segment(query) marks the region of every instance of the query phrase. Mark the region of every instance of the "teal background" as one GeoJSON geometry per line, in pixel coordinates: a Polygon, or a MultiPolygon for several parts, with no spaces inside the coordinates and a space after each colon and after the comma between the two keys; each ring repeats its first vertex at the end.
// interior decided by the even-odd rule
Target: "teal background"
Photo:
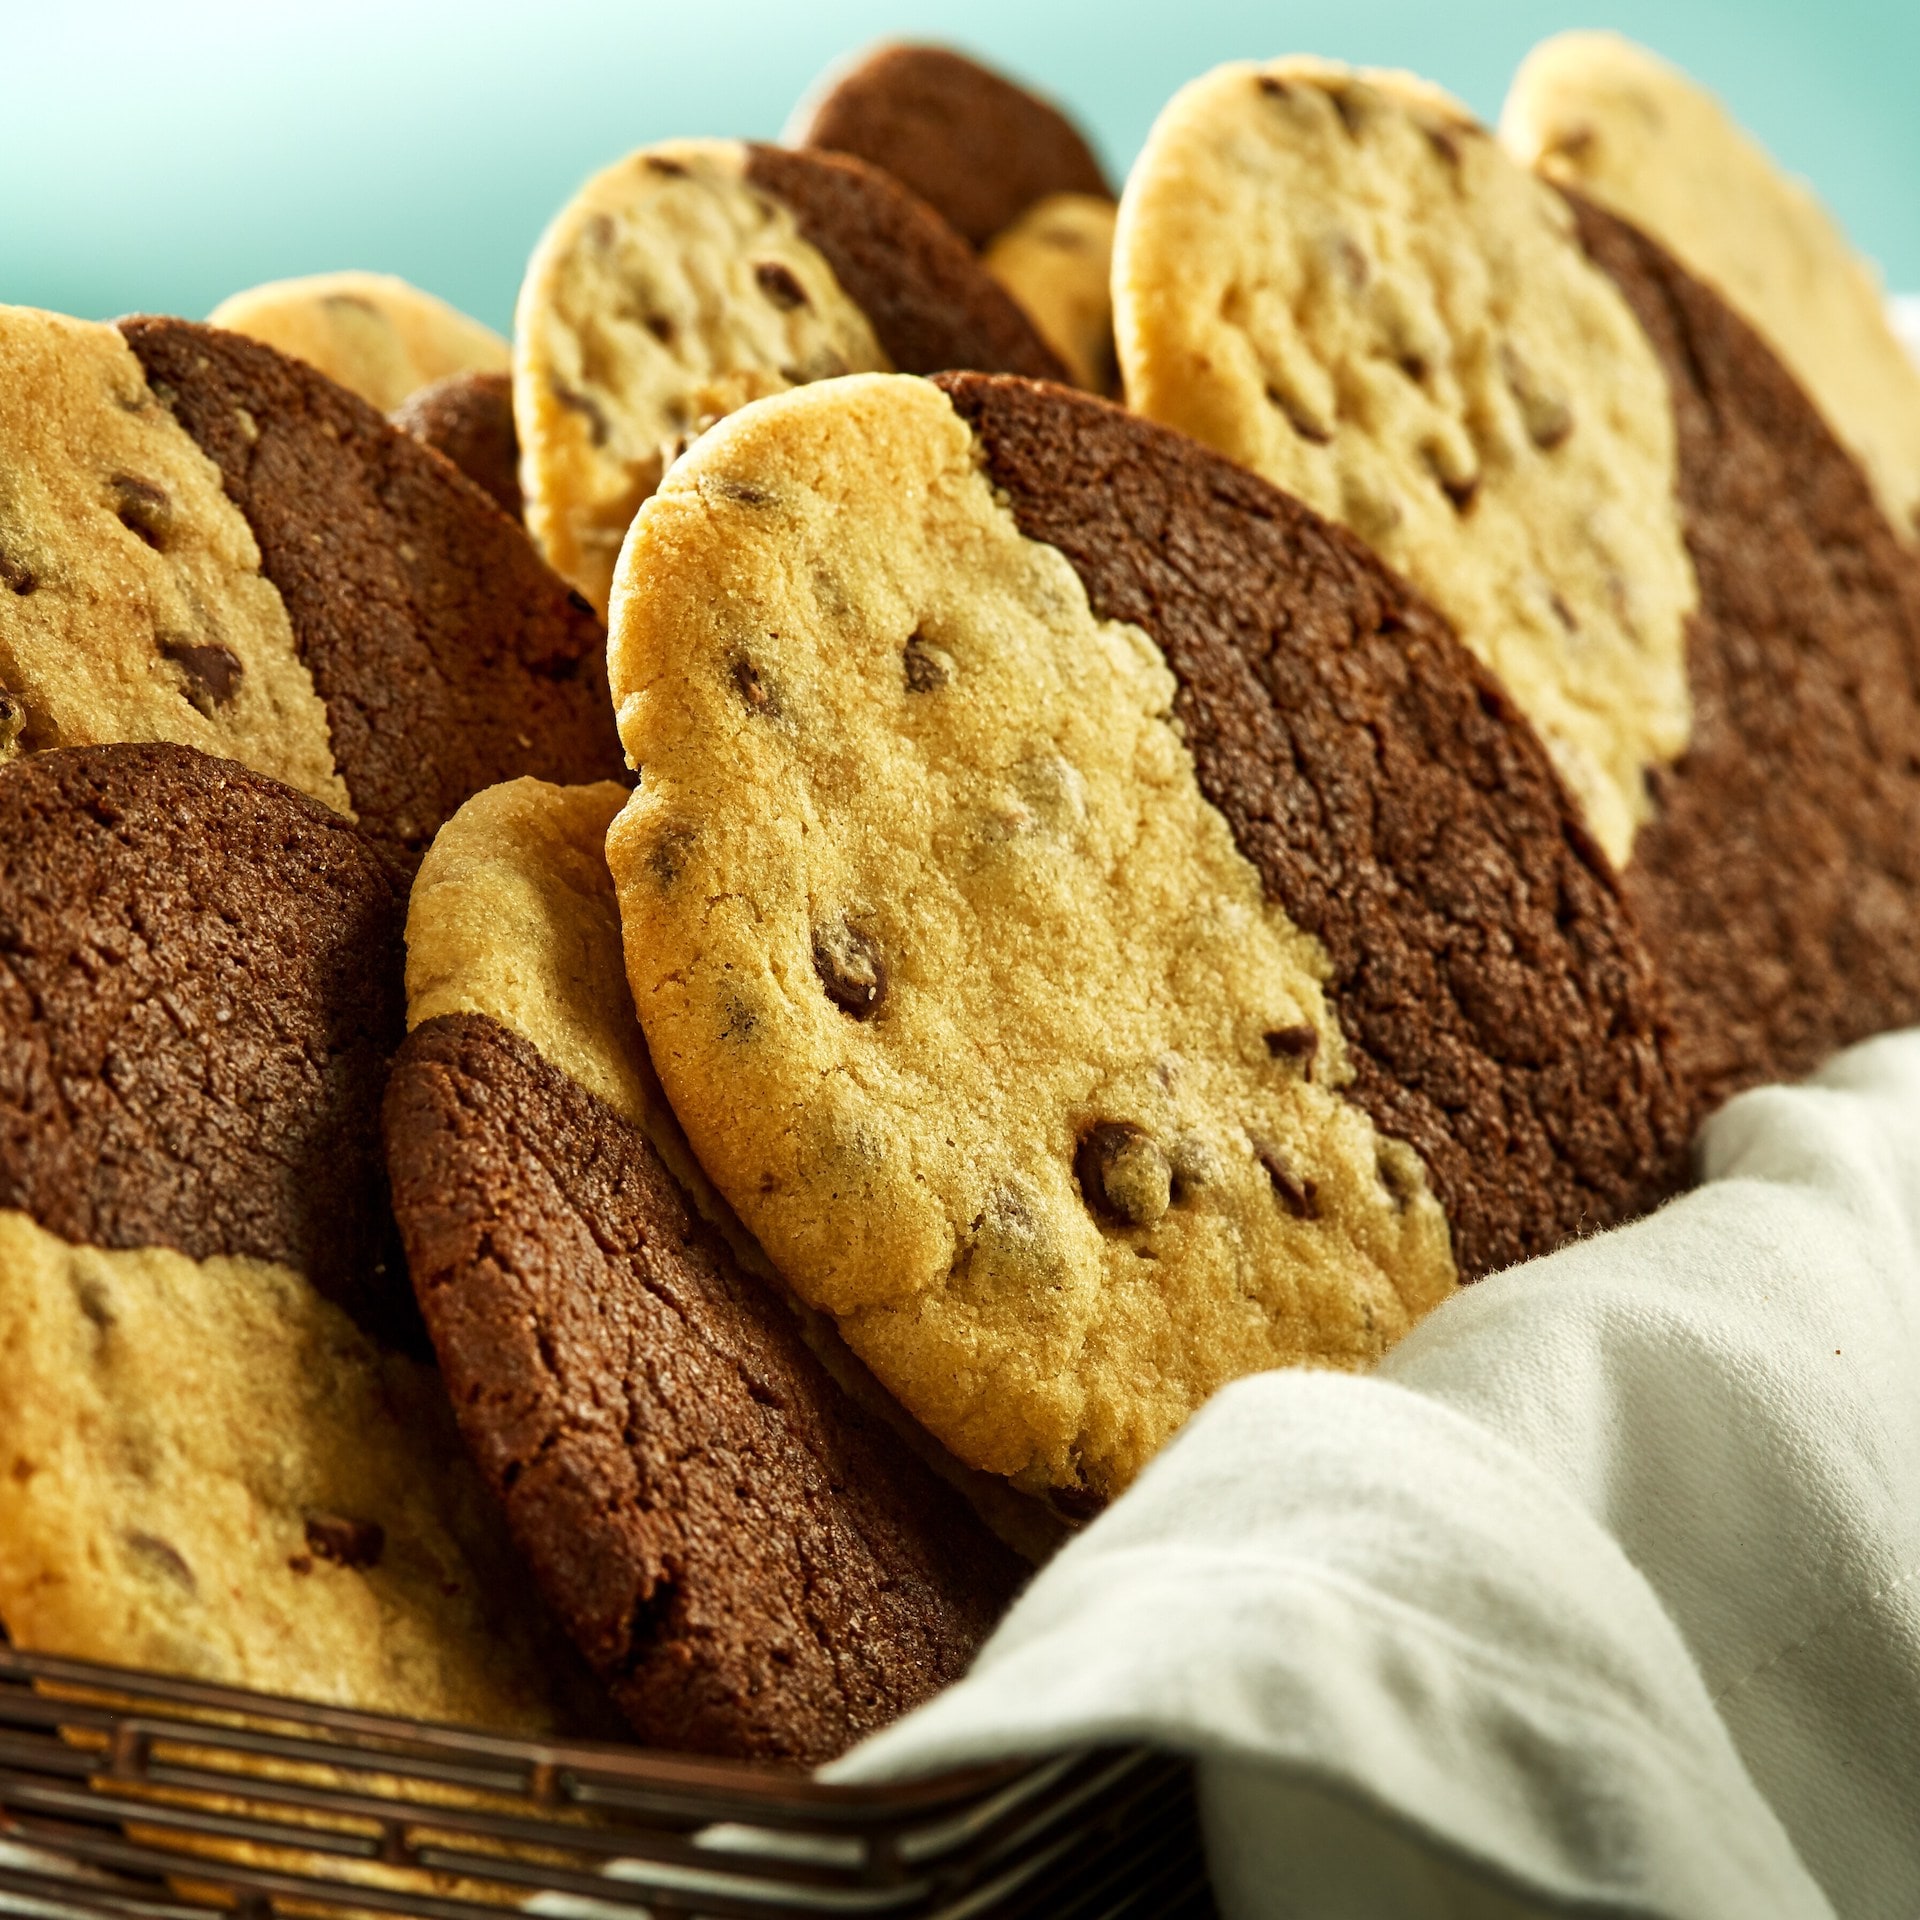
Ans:
{"type": "Polygon", "coordinates": [[[1613,25],[1669,55],[1720,91],[1786,164],[1810,177],[1896,287],[1920,288],[1920,0],[1831,0],[1817,8],[1781,0],[1627,0],[1594,14],[1544,0],[1317,0],[968,1],[856,0],[535,0],[456,7],[349,0],[326,6],[234,0],[172,5],[0,0],[0,298],[103,318],[133,308],[202,315],[225,293],[267,278],[345,266],[397,271],[504,329],[524,260],[546,219],[587,173],[635,145],[673,133],[776,136],[793,101],[826,61],[882,33],[944,38],[998,62],[1070,104],[1119,171],[1174,88],[1219,61],[1302,50],[1422,71],[1493,116],[1515,62],[1536,39],[1570,25],[1613,25]]]}

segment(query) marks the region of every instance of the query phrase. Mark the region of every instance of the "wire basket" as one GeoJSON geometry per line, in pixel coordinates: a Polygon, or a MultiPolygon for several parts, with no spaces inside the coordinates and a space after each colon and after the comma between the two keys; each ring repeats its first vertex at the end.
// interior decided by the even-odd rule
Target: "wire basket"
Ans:
{"type": "Polygon", "coordinates": [[[0,1914],[129,1916],[410,1915],[459,1920],[520,1908],[566,1920],[736,1920],[782,1914],[956,1920],[1043,1914],[1066,1920],[1212,1916],[1188,1763],[1144,1750],[1091,1751],[891,1786],[830,1786],[794,1773],[612,1745],[530,1741],[335,1708],[0,1648],[0,1914]]]}

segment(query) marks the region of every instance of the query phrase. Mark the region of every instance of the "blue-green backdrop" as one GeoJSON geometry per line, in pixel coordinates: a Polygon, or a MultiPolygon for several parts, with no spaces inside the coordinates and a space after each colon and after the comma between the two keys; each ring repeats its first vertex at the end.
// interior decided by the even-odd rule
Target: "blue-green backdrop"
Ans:
{"type": "Polygon", "coordinates": [[[1536,38],[1571,25],[1612,25],[1658,48],[1716,87],[1786,163],[1810,177],[1897,288],[1920,288],[1920,0],[1617,0],[1600,14],[1551,0],[1103,0],[475,0],[458,8],[387,0],[282,5],[273,0],[0,0],[0,298],[102,317],[137,308],[201,315],[225,293],[266,278],[348,265],[400,272],[504,328],[523,261],[546,218],[584,174],[635,144],[672,134],[776,135],[795,97],[825,61],[881,33],[945,38],[1004,64],[1072,105],[1118,170],[1131,158],[1161,102],[1182,82],[1221,60],[1303,50],[1423,71],[1491,117],[1516,60],[1536,38]]]}

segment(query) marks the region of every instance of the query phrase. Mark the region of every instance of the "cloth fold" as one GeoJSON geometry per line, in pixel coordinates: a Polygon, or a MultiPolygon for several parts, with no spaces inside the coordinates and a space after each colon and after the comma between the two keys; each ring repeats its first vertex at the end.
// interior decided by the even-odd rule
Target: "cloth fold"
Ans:
{"type": "Polygon", "coordinates": [[[1201,1411],[1130,1492],[1037,1577],[962,1683],[840,1761],[829,1777],[873,1779],[1101,1741],[1142,1740],[1194,1753],[1216,1887],[1228,1916],[1622,1913],[1667,1917],[1920,1913],[1920,1032],[1856,1047],[1807,1085],[1745,1094],[1702,1130],[1700,1187],[1646,1220],[1481,1282],[1431,1316],[1369,1377],[1279,1372],[1236,1383],[1201,1411]]]}

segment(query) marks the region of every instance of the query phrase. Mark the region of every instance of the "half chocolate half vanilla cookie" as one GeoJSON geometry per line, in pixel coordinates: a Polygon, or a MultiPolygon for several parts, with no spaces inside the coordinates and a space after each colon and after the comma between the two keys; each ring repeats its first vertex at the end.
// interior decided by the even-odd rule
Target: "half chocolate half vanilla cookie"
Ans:
{"type": "Polygon", "coordinates": [[[607,713],[601,624],[490,499],[447,464],[313,368],[239,335],[181,321],[143,318],[106,326],[16,307],[0,313],[0,754],[115,741],[169,740],[242,761],[353,817],[403,864],[416,860],[437,827],[471,791],[522,772],[574,780],[618,773],[621,759],[607,713]]]}
{"type": "Polygon", "coordinates": [[[1109,276],[1116,198],[1086,137],[1062,109],[992,68],[944,46],[884,41],[829,69],[795,110],[784,137],[794,146],[847,153],[883,169],[931,206],[975,248],[1084,388],[1110,393],[1116,383],[1109,276]]]}
{"type": "Polygon", "coordinates": [[[1877,509],[1866,478],[1760,336],[1650,238],[1526,172],[1454,102],[1418,81],[1301,59],[1221,69],[1183,89],[1157,123],[1124,194],[1116,259],[1117,326],[1129,400],[1147,415],[1190,432],[1347,525],[1434,602],[1534,722],[1615,863],[1671,989],[1688,1072],[1707,1106],[1747,1083],[1802,1074],[1849,1041],[1920,1018],[1920,570],[1877,509]]]}
{"type": "Polygon", "coordinates": [[[388,1164],[414,1284],[466,1439],[556,1613],[639,1734],[652,1744],[754,1758],[821,1762],[958,1677],[1012,1595],[1023,1565],[872,1405],[875,1395],[839,1383],[855,1362],[790,1309],[777,1278],[695,1162],[654,1077],[623,973],[619,920],[602,844],[626,791],[611,783],[572,790],[521,780],[475,797],[441,831],[416,880],[408,921],[409,1034],[385,1106],[388,1164]]]}
{"type": "Polygon", "coordinates": [[[434,1372],[390,1343],[418,1330],[384,1193],[377,1118],[387,1064],[401,1033],[401,890],[382,850],[334,811],[243,767],[168,744],[47,750],[0,767],[0,1352],[0,1622],[15,1645],[379,1710],[538,1732],[560,1717],[558,1644],[466,1459],[434,1372]]]}
{"type": "Polygon", "coordinates": [[[680,451],[716,420],[752,399],[848,371],[974,368],[1062,379],[1064,370],[1023,313],[950,226],[889,176],[857,159],[726,140],[674,141],[643,149],[592,178],[549,226],[530,263],[515,316],[514,395],[527,523],[550,562],[603,611],[618,551],[634,514],[680,451]]]}
{"type": "Polygon", "coordinates": [[[1009,378],[849,378],[761,403],[702,438],[641,513],[616,580],[609,671],[641,785],[609,835],[632,990],[657,1070],[701,1163],[787,1278],[922,1421],[964,1460],[1029,1485],[1112,1495],[1223,1380],[1280,1363],[1367,1364],[1461,1283],[1650,1206],[1680,1178],[1690,1103],[1670,1064],[1662,991],[1611,872],[1526,719],[1429,606],[1336,526],[1194,442],[1062,388],[1009,378]]]}

